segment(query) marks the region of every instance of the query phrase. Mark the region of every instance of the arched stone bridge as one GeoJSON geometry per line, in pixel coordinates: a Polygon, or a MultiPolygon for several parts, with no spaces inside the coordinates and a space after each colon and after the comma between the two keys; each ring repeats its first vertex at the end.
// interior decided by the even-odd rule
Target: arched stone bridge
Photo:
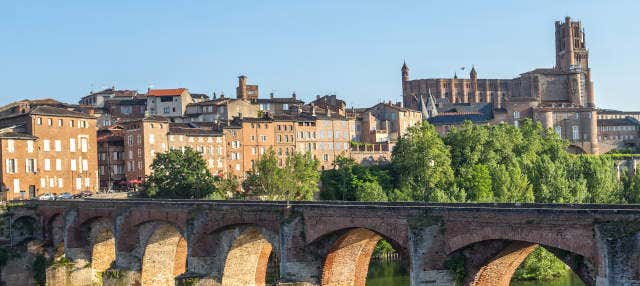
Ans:
{"type": "Polygon", "coordinates": [[[277,285],[365,285],[369,261],[376,243],[382,238],[390,242],[409,265],[411,285],[454,285],[455,279],[466,285],[508,285],[513,272],[528,254],[537,246],[543,246],[558,256],[588,285],[640,285],[640,206],[604,205],[478,204],[365,203],[339,202],[294,202],[200,201],[164,200],[86,200],[82,201],[31,201],[10,210],[13,226],[28,221],[35,224],[33,233],[12,240],[33,238],[42,240],[50,247],[58,247],[74,263],[65,276],[66,281],[48,281],[53,284],[90,285],[100,280],[105,285],[265,285],[265,280],[274,280],[277,285]],[[276,270],[269,274],[267,268],[276,270]]]}

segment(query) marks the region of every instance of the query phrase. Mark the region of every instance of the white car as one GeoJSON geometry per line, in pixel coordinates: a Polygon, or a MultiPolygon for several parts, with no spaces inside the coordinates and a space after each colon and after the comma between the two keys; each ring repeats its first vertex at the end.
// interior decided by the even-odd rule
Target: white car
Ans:
{"type": "Polygon", "coordinates": [[[53,194],[49,193],[46,193],[38,197],[39,200],[55,200],[56,198],[53,194]]]}
{"type": "Polygon", "coordinates": [[[68,200],[73,198],[73,197],[69,192],[65,192],[63,193],[59,195],[58,195],[56,199],[61,200],[68,200]]]}

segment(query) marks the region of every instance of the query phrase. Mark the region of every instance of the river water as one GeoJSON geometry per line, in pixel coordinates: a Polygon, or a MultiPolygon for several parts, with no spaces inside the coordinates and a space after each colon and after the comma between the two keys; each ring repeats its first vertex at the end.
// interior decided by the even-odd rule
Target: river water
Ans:
{"type": "MultiPolygon", "coordinates": [[[[372,260],[370,264],[366,284],[368,286],[406,286],[410,285],[408,270],[402,265],[400,261],[374,261],[372,260]]],[[[542,281],[515,281],[510,284],[512,286],[584,286],[584,283],[574,274],[572,273],[569,275],[552,280],[542,281]]]]}

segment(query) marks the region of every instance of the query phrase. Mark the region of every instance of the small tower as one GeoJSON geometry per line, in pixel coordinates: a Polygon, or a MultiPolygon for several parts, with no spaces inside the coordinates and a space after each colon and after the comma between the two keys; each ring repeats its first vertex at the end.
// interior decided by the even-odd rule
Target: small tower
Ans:
{"type": "Polygon", "coordinates": [[[477,80],[477,72],[474,66],[472,66],[472,68],[470,72],[470,79],[473,80],[477,80]]]}
{"type": "Polygon", "coordinates": [[[416,106],[417,102],[413,95],[411,93],[409,89],[409,69],[406,63],[404,61],[401,69],[402,79],[402,90],[403,102],[403,106],[407,108],[418,108],[418,106],[416,106]]]}
{"type": "Polygon", "coordinates": [[[405,61],[401,69],[402,77],[402,81],[404,82],[409,80],[409,69],[405,61]]]}
{"type": "Polygon", "coordinates": [[[248,100],[247,87],[246,81],[247,83],[247,77],[244,75],[242,75],[238,77],[239,81],[238,80],[237,94],[237,98],[239,99],[248,100]]]}

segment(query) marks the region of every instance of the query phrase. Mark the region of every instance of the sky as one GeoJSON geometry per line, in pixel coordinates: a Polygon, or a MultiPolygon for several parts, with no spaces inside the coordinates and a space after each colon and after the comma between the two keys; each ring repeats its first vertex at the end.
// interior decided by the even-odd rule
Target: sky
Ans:
{"type": "Polygon", "coordinates": [[[317,95],[336,94],[352,106],[368,106],[383,100],[401,101],[401,66],[404,60],[410,66],[410,78],[452,77],[455,72],[467,78],[470,66],[475,66],[480,78],[512,78],[531,69],[554,66],[554,22],[568,16],[582,21],[585,31],[598,107],[640,111],[640,100],[636,100],[640,60],[640,21],[636,20],[640,1],[543,0],[527,1],[336,1],[332,0],[314,1],[192,1],[136,0],[88,1],[84,0],[40,1],[0,0],[0,106],[21,99],[52,98],[73,104],[91,91],[113,86],[120,89],[174,88],[184,87],[195,93],[235,95],[238,75],[247,75],[249,84],[258,84],[261,96],[290,96],[294,91],[302,100],[311,100],[317,95]]]}

